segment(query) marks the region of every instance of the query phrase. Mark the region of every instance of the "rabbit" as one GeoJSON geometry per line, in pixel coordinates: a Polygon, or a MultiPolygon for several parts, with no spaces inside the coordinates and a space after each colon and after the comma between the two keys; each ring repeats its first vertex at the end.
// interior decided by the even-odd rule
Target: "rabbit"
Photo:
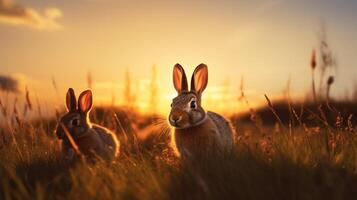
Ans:
{"type": "Polygon", "coordinates": [[[183,158],[192,158],[213,155],[210,153],[220,153],[229,152],[233,149],[234,141],[234,132],[229,121],[220,115],[216,113],[204,110],[201,105],[201,100],[202,94],[206,87],[208,82],[208,67],[204,64],[198,65],[194,71],[191,80],[191,90],[188,89],[188,84],[185,72],[183,68],[180,64],[175,64],[173,71],[173,81],[174,87],[178,94],[172,101],[171,108],[168,121],[174,130],[173,138],[173,142],[179,155],[183,158]]]}
{"type": "Polygon", "coordinates": [[[66,97],[66,105],[68,112],[61,117],[57,125],[56,134],[59,139],[62,140],[62,152],[65,158],[71,160],[75,159],[75,149],[79,149],[80,153],[90,160],[94,160],[98,157],[109,162],[119,155],[119,150],[120,144],[115,134],[104,127],[90,122],[89,116],[92,106],[92,91],[90,90],[83,91],[80,95],[78,101],[78,108],[77,106],[75,94],[73,89],[69,87],[66,97]],[[66,137],[69,133],[71,137],[66,137]],[[74,143],[77,147],[73,147],[73,143],[74,143]],[[73,139],[73,141],[69,140],[73,139]]]}

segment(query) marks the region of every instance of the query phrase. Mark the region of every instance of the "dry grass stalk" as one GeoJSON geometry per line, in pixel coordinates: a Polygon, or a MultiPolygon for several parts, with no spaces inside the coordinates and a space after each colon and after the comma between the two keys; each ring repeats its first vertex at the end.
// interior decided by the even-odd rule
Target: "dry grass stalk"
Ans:
{"type": "Polygon", "coordinates": [[[294,116],[299,123],[300,126],[304,125],[303,124],[301,118],[297,113],[293,107],[291,107],[292,112],[294,116]]]}
{"type": "Polygon", "coordinates": [[[244,78],[242,75],[240,83],[240,98],[239,96],[238,100],[241,101],[245,98],[244,87],[244,78]]]}
{"type": "Polygon", "coordinates": [[[25,96],[27,105],[30,111],[31,110],[32,110],[33,107],[31,102],[30,95],[28,88],[26,86],[25,90],[26,92],[25,96]]]}
{"type": "Polygon", "coordinates": [[[313,49],[311,57],[311,61],[310,64],[312,72],[312,87],[313,99],[316,104],[317,101],[316,93],[315,80],[315,71],[317,63],[316,60],[316,53],[315,49],[313,49]]]}
{"type": "Polygon", "coordinates": [[[354,101],[357,101],[357,81],[356,81],[354,86],[354,90],[352,98],[354,101]]]}
{"type": "Polygon", "coordinates": [[[57,99],[58,100],[60,100],[60,93],[59,92],[57,83],[54,77],[52,77],[52,85],[56,93],[57,99]]]}
{"type": "Polygon", "coordinates": [[[91,71],[88,71],[87,74],[87,87],[91,89],[92,89],[93,81],[93,79],[91,71]]]}
{"type": "Polygon", "coordinates": [[[347,121],[347,131],[351,132],[349,133],[354,133],[353,123],[352,122],[353,114],[350,114],[347,121]]]}
{"type": "Polygon", "coordinates": [[[38,115],[42,120],[42,112],[40,102],[38,97],[36,93],[36,99],[37,107],[38,115]]]}
{"type": "Polygon", "coordinates": [[[66,127],[62,122],[61,124],[60,124],[64,131],[70,143],[75,151],[78,155],[81,155],[81,153],[78,146],[74,140],[70,133],[66,127]]]}
{"type": "Polygon", "coordinates": [[[333,76],[329,76],[329,77],[327,81],[326,96],[326,102],[329,109],[331,109],[330,104],[329,106],[330,91],[331,87],[334,82],[334,78],[333,76]]]}
{"type": "Polygon", "coordinates": [[[32,111],[33,107],[31,101],[29,91],[26,85],[25,90],[25,100],[23,113],[23,117],[27,117],[26,116],[28,112],[28,111],[32,111]]]}
{"type": "Polygon", "coordinates": [[[313,48],[311,58],[310,65],[313,71],[314,70],[315,70],[317,64],[316,59],[316,50],[314,49],[313,48]]]}
{"type": "Polygon", "coordinates": [[[323,110],[321,104],[318,108],[321,117],[328,130],[329,131],[325,131],[326,135],[325,133],[325,142],[326,150],[328,155],[328,159],[331,160],[332,156],[331,152],[330,139],[330,133],[332,133],[332,129],[328,122],[325,112],[323,110]]]}
{"type": "Polygon", "coordinates": [[[328,122],[326,116],[324,114],[323,110],[321,108],[321,104],[318,108],[321,115],[321,116],[320,116],[313,111],[306,107],[304,110],[306,110],[313,118],[322,123],[325,127],[326,128],[329,130],[333,129],[332,128],[328,122]],[[322,116],[323,114],[325,116],[322,116]]]}
{"type": "MultiPolygon", "coordinates": [[[[138,152],[139,148],[139,146],[136,134],[134,133],[128,133],[125,129],[118,116],[114,112],[114,116],[115,122],[120,131],[119,132],[123,135],[120,135],[119,139],[122,143],[123,144],[127,146],[128,148],[124,150],[130,150],[134,152],[138,152]]],[[[130,124],[129,126],[131,126],[130,124]]]]}
{"type": "Polygon", "coordinates": [[[240,84],[239,90],[240,88],[240,96],[238,97],[238,101],[244,101],[244,102],[249,110],[250,115],[250,119],[255,125],[258,129],[261,134],[263,131],[263,127],[262,120],[258,115],[255,109],[251,107],[247,97],[245,94],[244,90],[245,86],[244,82],[244,78],[242,75],[241,79],[240,84]]]}
{"type": "Polygon", "coordinates": [[[54,77],[52,77],[52,85],[56,92],[58,92],[58,88],[57,83],[54,77]]]}
{"type": "Polygon", "coordinates": [[[0,100],[0,106],[1,112],[6,119],[7,116],[7,110],[1,99],[0,100]]]}
{"type": "Polygon", "coordinates": [[[23,118],[25,118],[28,112],[28,107],[26,103],[24,103],[23,116],[23,118]]]}
{"type": "Polygon", "coordinates": [[[60,113],[56,107],[55,112],[56,120],[58,121],[60,118],[60,113]]]}
{"type": "Polygon", "coordinates": [[[342,114],[341,116],[341,112],[338,112],[337,115],[335,125],[338,131],[342,131],[343,127],[343,122],[344,120],[342,114]]]}
{"type": "Polygon", "coordinates": [[[329,99],[330,89],[330,88],[334,82],[334,77],[333,76],[329,76],[328,80],[327,81],[327,88],[326,95],[327,101],[329,99]]]}
{"type": "Polygon", "coordinates": [[[291,101],[290,93],[291,87],[291,76],[289,76],[287,83],[286,89],[285,91],[285,95],[287,100],[289,112],[289,132],[291,135],[292,131],[292,127],[294,124],[292,108],[291,101]]]}
{"type": "Polygon", "coordinates": [[[119,126],[120,132],[121,132],[123,136],[122,138],[124,139],[124,143],[127,144],[128,142],[128,138],[127,134],[120,121],[116,113],[114,113],[114,118],[117,125],[118,128],[119,126]]]}
{"type": "Polygon", "coordinates": [[[17,104],[18,100],[19,99],[15,98],[13,110],[13,117],[18,126],[21,126],[22,123],[19,117],[19,114],[17,108],[17,104]]]}
{"type": "Polygon", "coordinates": [[[331,49],[330,48],[328,44],[327,38],[326,29],[324,25],[321,26],[320,37],[320,43],[319,52],[321,56],[320,71],[320,77],[319,94],[322,95],[323,93],[324,83],[326,74],[328,70],[328,69],[332,69],[336,67],[336,61],[331,49]]]}
{"type": "Polygon", "coordinates": [[[12,138],[12,141],[20,158],[23,162],[24,159],[21,151],[18,144],[17,140],[15,136],[15,131],[14,127],[8,124],[8,131],[9,131],[12,138]]]}
{"type": "Polygon", "coordinates": [[[266,94],[264,94],[265,97],[268,103],[269,108],[272,112],[276,118],[279,123],[281,127],[285,128],[285,127],[281,119],[278,115],[272,104],[270,100],[266,94]]]}

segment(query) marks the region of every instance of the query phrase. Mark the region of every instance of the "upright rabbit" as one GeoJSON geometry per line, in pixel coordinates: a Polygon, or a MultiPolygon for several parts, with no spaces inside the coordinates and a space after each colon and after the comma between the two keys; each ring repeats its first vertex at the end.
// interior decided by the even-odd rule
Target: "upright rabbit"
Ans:
{"type": "Polygon", "coordinates": [[[169,122],[174,128],[174,141],[178,151],[183,158],[191,158],[199,156],[206,156],[212,153],[217,153],[226,152],[232,150],[234,142],[232,129],[229,122],[222,116],[213,112],[205,112],[201,105],[201,96],[207,85],[208,81],[208,68],[204,63],[196,67],[191,79],[191,90],[188,89],[188,84],[186,75],[184,70],[180,64],[175,64],[173,72],[173,80],[174,86],[179,95],[173,99],[171,106],[171,111],[169,115],[169,122]]]}
{"type": "Polygon", "coordinates": [[[91,90],[87,90],[81,93],[78,100],[78,108],[75,95],[73,88],[69,88],[66,97],[66,104],[68,111],[64,116],[62,116],[57,126],[56,134],[62,141],[62,150],[65,156],[70,159],[74,157],[74,150],[73,143],[77,146],[81,154],[92,160],[97,156],[98,156],[105,160],[109,161],[118,156],[119,154],[119,142],[115,134],[106,128],[90,122],[89,117],[89,113],[92,107],[92,94],[91,90]],[[69,138],[67,134],[71,134],[69,138]],[[71,138],[74,140],[71,143],[71,138]]]}

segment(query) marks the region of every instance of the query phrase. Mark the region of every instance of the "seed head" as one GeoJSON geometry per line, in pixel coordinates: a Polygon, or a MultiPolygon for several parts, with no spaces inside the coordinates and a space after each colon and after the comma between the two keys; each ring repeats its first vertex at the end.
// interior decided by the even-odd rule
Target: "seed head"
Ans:
{"type": "Polygon", "coordinates": [[[327,79],[327,83],[329,86],[333,84],[334,82],[334,77],[333,76],[329,76],[328,81],[327,79]]]}
{"type": "Polygon", "coordinates": [[[314,48],[312,51],[310,64],[313,71],[315,69],[317,64],[316,59],[316,52],[314,48]]]}
{"type": "Polygon", "coordinates": [[[25,98],[26,96],[26,102],[29,109],[30,110],[32,110],[32,103],[30,98],[30,94],[28,88],[27,87],[25,88],[26,94],[25,98]]]}

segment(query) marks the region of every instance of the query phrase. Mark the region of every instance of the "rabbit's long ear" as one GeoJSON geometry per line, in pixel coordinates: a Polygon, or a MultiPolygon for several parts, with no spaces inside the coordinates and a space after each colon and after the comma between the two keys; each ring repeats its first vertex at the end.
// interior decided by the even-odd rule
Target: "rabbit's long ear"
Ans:
{"type": "Polygon", "coordinates": [[[173,72],[173,83],[175,88],[178,93],[181,93],[183,91],[188,91],[188,85],[187,78],[185,72],[183,68],[180,64],[177,63],[174,67],[173,72]]]}
{"type": "Polygon", "coordinates": [[[91,110],[92,106],[92,91],[90,90],[85,90],[87,91],[83,91],[80,95],[78,101],[78,106],[80,111],[86,114],[87,113],[91,110]]]}
{"type": "Polygon", "coordinates": [[[74,88],[69,88],[66,95],[66,104],[68,111],[75,111],[77,106],[76,104],[76,100],[75,93],[73,89],[74,88]]]}
{"type": "Polygon", "coordinates": [[[203,64],[198,65],[195,70],[192,76],[191,81],[191,91],[193,91],[200,95],[205,89],[207,85],[208,81],[208,69],[207,65],[203,64]]]}

